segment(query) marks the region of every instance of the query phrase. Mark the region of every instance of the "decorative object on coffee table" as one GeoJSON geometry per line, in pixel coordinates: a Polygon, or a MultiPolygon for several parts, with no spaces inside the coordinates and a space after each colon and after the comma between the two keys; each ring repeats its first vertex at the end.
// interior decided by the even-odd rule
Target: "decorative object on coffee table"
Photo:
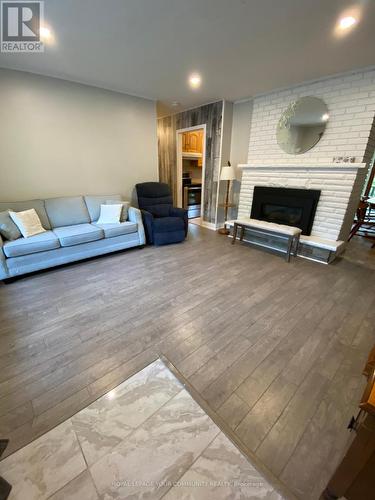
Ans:
{"type": "MultiPolygon", "coordinates": [[[[6,500],[8,497],[11,491],[12,487],[5,479],[0,476],[0,500],[6,500]]],[[[10,440],[0,439],[0,458],[1,456],[5,450],[10,440]]]]}
{"type": "Polygon", "coordinates": [[[229,202],[229,197],[231,181],[235,180],[236,178],[234,169],[231,165],[230,161],[228,161],[228,165],[222,167],[220,175],[220,181],[227,181],[226,190],[225,203],[218,205],[224,208],[224,227],[219,229],[218,231],[220,234],[229,235],[229,229],[227,229],[225,224],[228,218],[228,208],[231,208],[235,206],[234,204],[229,202]]]}

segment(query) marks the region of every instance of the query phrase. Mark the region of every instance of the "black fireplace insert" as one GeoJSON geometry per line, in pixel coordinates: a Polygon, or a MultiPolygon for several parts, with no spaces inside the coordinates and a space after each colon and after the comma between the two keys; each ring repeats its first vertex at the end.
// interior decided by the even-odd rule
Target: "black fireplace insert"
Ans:
{"type": "Polygon", "coordinates": [[[302,230],[302,234],[306,235],[310,235],[318,202],[321,191],[319,190],[267,187],[255,186],[251,213],[251,217],[260,220],[298,227],[302,230]]]}

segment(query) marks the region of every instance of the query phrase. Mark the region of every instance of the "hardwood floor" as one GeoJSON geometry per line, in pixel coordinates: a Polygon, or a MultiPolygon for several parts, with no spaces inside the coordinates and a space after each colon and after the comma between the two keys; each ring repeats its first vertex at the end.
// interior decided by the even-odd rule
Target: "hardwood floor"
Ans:
{"type": "Polygon", "coordinates": [[[72,415],[162,354],[179,370],[248,449],[300,499],[317,499],[342,455],[348,440],[347,422],[356,409],[365,382],[361,372],[375,335],[374,252],[367,243],[354,238],[345,257],[328,266],[298,259],[288,264],[280,257],[239,244],[232,247],[229,239],[193,224],[187,242],[177,245],[137,249],[37,274],[0,288],[0,437],[10,437],[8,454],[72,415]]]}

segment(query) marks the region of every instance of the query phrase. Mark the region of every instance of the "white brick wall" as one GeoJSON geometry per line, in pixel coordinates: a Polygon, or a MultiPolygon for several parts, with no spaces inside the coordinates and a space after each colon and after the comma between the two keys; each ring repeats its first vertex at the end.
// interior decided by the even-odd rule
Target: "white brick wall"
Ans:
{"type": "Polygon", "coordinates": [[[357,162],[367,161],[366,152],[375,112],[375,70],[368,70],[334,77],[259,96],[254,99],[252,115],[248,157],[248,164],[256,166],[265,165],[296,165],[296,167],[271,170],[267,169],[245,169],[243,173],[239,205],[239,216],[249,216],[252,200],[252,193],[254,185],[319,189],[322,191],[311,235],[336,240],[340,238],[346,239],[360,194],[361,183],[365,172],[361,169],[355,172],[337,171],[334,166],[318,170],[305,168],[300,166],[331,164],[333,156],[354,156],[357,162]],[[309,151],[300,155],[290,155],[281,150],[276,141],[276,129],[279,118],[290,102],[304,96],[314,96],[322,98],[327,105],[330,117],[324,135],[317,145],[309,151]]]}
{"type": "Polygon", "coordinates": [[[327,163],[331,163],[333,156],[355,156],[357,161],[362,163],[375,112],[375,70],[369,70],[335,77],[297,86],[290,89],[259,96],[254,99],[250,136],[248,159],[249,164],[261,164],[268,163],[271,159],[275,164],[327,163]],[[290,102],[304,96],[315,96],[323,99],[327,105],[330,117],[323,137],[313,149],[301,155],[290,155],[281,150],[276,141],[276,129],[279,118],[290,102]]]}

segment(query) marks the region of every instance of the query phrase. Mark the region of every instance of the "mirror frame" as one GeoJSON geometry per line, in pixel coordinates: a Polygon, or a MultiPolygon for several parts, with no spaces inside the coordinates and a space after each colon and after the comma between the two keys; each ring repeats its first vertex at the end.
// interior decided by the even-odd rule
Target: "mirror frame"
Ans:
{"type": "MultiPolygon", "coordinates": [[[[286,153],[292,155],[298,155],[306,153],[314,147],[320,140],[324,134],[329,118],[328,108],[325,102],[320,98],[313,96],[303,96],[289,103],[288,107],[284,110],[279,119],[276,129],[276,138],[278,146],[286,153]],[[320,121],[312,122],[311,126],[303,124],[298,128],[302,129],[304,127],[311,130],[316,127],[314,140],[310,139],[310,141],[300,147],[300,150],[297,150],[297,145],[298,137],[293,149],[292,146],[288,147],[288,142],[291,134],[287,132],[288,128],[290,131],[290,121],[297,116],[302,107],[305,103],[309,103],[309,108],[316,108],[312,110],[316,115],[320,116],[320,121]]],[[[313,116],[310,110],[310,114],[316,121],[318,116],[313,116]]]]}

